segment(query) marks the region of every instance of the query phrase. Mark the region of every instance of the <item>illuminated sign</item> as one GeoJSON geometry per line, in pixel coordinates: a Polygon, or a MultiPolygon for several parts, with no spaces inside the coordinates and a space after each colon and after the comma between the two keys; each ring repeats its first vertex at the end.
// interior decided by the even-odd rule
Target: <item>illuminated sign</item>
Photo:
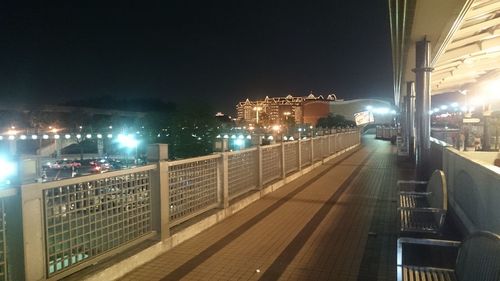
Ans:
{"type": "Polygon", "coordinates": [[[463,121],[463,123],[479,123],[480,121],[480,119],[478,118],[464,118],[463,121]]]}
{"type": "Polygon", "coordinates": [[[374,121],[373,113],[369,111],[362,111],[364,112],[359,112],[354,114],[354,118],[357,126],[366,124],[371,123],[375,122],[374,121]]]}

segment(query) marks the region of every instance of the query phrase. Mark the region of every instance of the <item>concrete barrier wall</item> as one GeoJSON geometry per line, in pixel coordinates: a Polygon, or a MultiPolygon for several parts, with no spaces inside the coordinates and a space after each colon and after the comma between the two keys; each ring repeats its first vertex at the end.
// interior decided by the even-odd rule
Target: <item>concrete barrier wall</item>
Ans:
{"type": "Polygon", "coordinates": [[[443,148],[443,165],[444,171],[447,177],[449,192],[449,202],[454,211],[467,229],[468,233],[478,230],[487,230],[495,233],[500,234],[500,193],[500,168],[472,158],[467,152],[460,152],[452,148],[443,148]]]}

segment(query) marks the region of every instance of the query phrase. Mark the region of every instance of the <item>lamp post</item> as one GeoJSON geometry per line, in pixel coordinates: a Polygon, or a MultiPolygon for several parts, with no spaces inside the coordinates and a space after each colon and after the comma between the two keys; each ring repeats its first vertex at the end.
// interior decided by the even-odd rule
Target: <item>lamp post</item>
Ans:
{"type": "Polygon", "coordinates": [[[282,114],[285,116],[285,124],[287,132],[287,136],[289,133],[289,127],[290,125],[288,121],[288,118],[291,114],[291,112],[287,111],[282,114]]]}
{"type": "Polygon", "coordinates": [[[253,109],[255,112],[256,110],[256,124],[260,123],[259,122],[259,113],[262,109],[263,108],[259,106],[255,106],[253,109]]]}

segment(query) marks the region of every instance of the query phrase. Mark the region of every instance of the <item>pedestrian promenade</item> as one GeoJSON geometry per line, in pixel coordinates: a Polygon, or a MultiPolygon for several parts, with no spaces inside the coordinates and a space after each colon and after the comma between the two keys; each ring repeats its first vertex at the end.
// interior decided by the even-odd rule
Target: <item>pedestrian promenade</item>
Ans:
{"type": "Polygon", "coordinates": [[[331,161],[252,204],[236,214],[133,271],[120,280],[128,280],[395,280],[397,225],[396,214],[397,200],[395,183],[397,179],[412,177],[415,170],[397,162],[395,147],[386,141],[375,140],[373,135],[365,135],[361,146],[331,161]]]}

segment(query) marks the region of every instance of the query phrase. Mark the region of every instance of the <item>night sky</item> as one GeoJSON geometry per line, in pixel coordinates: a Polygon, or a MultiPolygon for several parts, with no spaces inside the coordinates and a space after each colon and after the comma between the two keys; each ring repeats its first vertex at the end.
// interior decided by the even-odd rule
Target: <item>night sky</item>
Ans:
{"type": "Polygon", "coordinates": [[[262,98],[266,96],[306,95],[311,90],[319,94],[335,93],[340,98],[347,99],[369,97],[392,98],[392,70],[387,1],[323,1],[174,1],[140,2],[133,3],[124,1],[113,4],[108,1],[91,2],[85,1],[40,1],[30,5],[22,1],[3,1],[0,5],[0,95],[3,102],[40,103],[59,103],[67,100],[108,95],[120,97],[158,97],[168,101],[183,102],[196,100],[205,101],[216,111],[234,112],[235,103],[246,98],[262,98]]]}

